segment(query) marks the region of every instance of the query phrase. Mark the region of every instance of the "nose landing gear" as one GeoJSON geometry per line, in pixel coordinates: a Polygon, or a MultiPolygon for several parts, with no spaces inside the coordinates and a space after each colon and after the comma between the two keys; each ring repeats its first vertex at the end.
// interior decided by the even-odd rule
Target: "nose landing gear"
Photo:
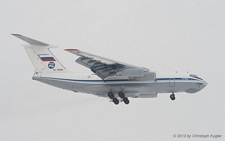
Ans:
{"type": "Polygon", "coordinates": [[[170,96],[171,100],[175,100],[175,94],[173,92],[170,96]]]}

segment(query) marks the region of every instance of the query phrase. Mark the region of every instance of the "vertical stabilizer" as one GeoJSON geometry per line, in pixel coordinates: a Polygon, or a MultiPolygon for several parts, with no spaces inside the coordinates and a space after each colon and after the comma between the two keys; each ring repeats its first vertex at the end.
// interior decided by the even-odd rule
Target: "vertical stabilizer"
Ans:
{"type": "Polygon", "coordinates": [[[23,36],[19,34],[11,34],[19,38],[24,41],[29,43],[29,45],[24,45],[26,51],[29,57],[35,68],[35,71],[40,71],[57,72],[62,72],[66,70],[66,69],[53,54],[53,53],[48,49],[56,47],[33,39],[23,36]]]}

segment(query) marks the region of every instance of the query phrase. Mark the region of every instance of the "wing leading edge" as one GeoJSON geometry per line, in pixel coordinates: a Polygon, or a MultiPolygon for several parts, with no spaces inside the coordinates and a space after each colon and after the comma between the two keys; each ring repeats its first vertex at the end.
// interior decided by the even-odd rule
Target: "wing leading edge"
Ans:
{"type": "MultiPolygon", "coordinates": [[[[75,61],[78,63],[88,68],[94,73],[104,80],[123,79],[129,80],[132,79],[132,80],[135,79],[140,80],[148,78],[148,77],[149,76],[144,74],[150,73],[150,71],[148,69],[127,64],[117,61],[109,59],[99,56],[89,53],[76,49],[64,49],[67,51],[78,56],[81,56],[75,61]]],[[[151,72],[153,73],[155,72],[151,72]]]]}

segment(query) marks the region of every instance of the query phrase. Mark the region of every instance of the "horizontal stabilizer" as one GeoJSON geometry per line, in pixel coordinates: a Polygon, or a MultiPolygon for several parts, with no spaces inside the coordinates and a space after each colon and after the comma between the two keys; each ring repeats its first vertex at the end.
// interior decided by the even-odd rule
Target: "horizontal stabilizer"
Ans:
{"type": "Polygon", "coordinates": [[[30,44],[42,46],[47,46],[50,45],[36,40],[34,39],[29,38],[19,34],[11,34],[14,36],[30,44]]]}

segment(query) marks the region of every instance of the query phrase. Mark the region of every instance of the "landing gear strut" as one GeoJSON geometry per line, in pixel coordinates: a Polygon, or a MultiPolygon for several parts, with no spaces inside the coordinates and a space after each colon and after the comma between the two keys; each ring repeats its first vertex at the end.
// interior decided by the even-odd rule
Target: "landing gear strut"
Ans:
{"type": "Polygon", "coordinates": [[[171,100],[175,100],[175,94],[173,92],[170,96],[171,100]]]}

